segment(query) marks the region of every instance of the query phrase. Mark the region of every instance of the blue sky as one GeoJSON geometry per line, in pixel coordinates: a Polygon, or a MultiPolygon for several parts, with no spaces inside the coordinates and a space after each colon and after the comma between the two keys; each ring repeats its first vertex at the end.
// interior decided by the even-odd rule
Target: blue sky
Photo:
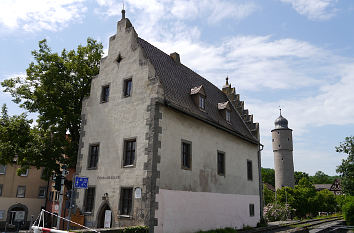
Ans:
{"type": "MultiPolygon", "coordinates": [[[[262,167],[273,167],[273,155],[271,147],[271,130],[274,126],[274,121],[279,115],[278,106],[281,106],[283,115],[289,120],[289,127],[293,129],[295,170],[304,171],[312,175],[319,170],[331,175],[335,175],[335,170],[345,156],[335,152],[335,147],[347,136],[354,135],[354,57],[354,26],[354,1],[346,0],[189,0],[125,0],[126,14],[133,24],[139,36],[168,53],[177,52],[181,55],[181,62],[202,75],[217,86],[222,87],[227,75],[256,121],[261,125],[261,141],[265,146],[262,156],[262,167]]],[[[1,0],[0,7],[0,80],[17,76],[23,76],[28,65],[32,60],[31,51],[38,48],[38,41],[46,38],[50,47],[55,51],[60,51],[64,48],[71,49],[85,43],[87,37],[91,37],[102,42],[106,52],[109,36],[115,34],[116,22],[121,18],[122,0],[1,0]]],[[[24,111],[11,102],[11,98],[8,94],[0,93],[0,103],[8,105],[10,114],[17,114],[24,111]]]]}

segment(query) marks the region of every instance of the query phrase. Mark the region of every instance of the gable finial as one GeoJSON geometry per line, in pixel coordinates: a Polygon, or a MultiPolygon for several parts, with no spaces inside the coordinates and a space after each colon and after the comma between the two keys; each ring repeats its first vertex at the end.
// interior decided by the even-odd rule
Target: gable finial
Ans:
{"type": "Polygon", "coordinates": [[[123,7],[121,13],[122,11],[122,19],[125,19],[125,13],[124,4],[124,0],[123,1],[123,7]]]}
{"type": "Polygon", "coordinates": [[[229,79],[227,75],[226,80],[226,85],[229,85],[228,80],[229,79]]]}
{"type": "Polygon", "coordinates": [[[280,116],[282,116],[281,113],[281,107],[279,105],[278,108],[279,106],[280,116]]]}

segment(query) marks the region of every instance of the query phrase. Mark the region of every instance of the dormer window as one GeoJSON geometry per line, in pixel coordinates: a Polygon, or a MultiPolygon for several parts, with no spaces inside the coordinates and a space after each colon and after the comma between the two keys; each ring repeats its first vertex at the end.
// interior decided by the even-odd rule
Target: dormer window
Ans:
{"type": "Polygon", "coordinates": [[[201,95],[199,95],[199,108],[203,110],[205,110],[205,97],[201,95]]]}
{"type": "Polygon", "coordinates": [[[229,101],[222,103],[218,103],[218,108],[221,114],[226,121],[226,122],[231,124],[231,109],[229,101]]]}
{"type": "Polygon", "coordinates": [[[201,86],[198,86],[191,89],[191,93],[190,93],[194,102],[196,106],[198,106],[200,110],[204,111],[205,109],[205,101],[206,97],[204,88],[201,84],[201,86]]]}

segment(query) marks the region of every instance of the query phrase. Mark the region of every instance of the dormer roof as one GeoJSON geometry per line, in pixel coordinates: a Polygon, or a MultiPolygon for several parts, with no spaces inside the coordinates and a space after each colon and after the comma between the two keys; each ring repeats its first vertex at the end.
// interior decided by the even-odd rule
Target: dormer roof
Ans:
{"type": "Polygon", "coordinates": [[[218,109],[221,110],[227,110],[225,109],[230,110],[231,110],[230,103],[231,102],[227,101],[223,103],[218,103],[218,109]]]}
{"type": "Polygon", "coordinates": [[[205,91],[203,87],[203,85],[198,86],[193,88],[191,88],[191,93],[190,93],[191,95],[200,94],[204,96],[205,96],[205,91]]]}

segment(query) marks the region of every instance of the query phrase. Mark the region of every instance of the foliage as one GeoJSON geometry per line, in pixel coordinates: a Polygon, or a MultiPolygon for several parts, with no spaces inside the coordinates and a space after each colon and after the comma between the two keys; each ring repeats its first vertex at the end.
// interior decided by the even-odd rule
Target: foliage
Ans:
{"type": "MultiPolygon", "coordinates": [[[[91,80],[99,73],[99,65],[102,54],[102,44],[98,43],[94,40],[89,38],[86,46],[79,45],[76,51],[72,50],[68,51],[64,49],[60,55],[51,51],[45,39],[39,42],[39,49],[32,52],[35,61],[30,63],[26,71],[26,77],[23,78],[19,77],[6,80],[1,83],[5,91],[11,94],[14,102],[30,112],[34,112],[38,113],[38,128],[32,132],[37,133],[37,139],[41,139],[38,145],[33,147],[34,153],[22,160],[19,160],[19,164],[23,166],[27,164],[38,166],[45,166],[51,170],[58,170],[58,162],[73,166],[76,164],[76,158],[78,147],[80,134],[82,102],[85,96],[89,95],[91,80]]],[[[2,156],[2,160],[12,161],[16,153],[9,153],[2,156]]],[[[19,136],[19,140],[26,141],[23,134],[12,134],[11,137],[19,136]]]]}
{"type": "Polygon", "coordinates": [[[316,192],[316,196],[311,199],[311,201],[313,201],[315,207],[314,211],[321,212],[335,212],[336,210],[337,204],[335,195],[333,193],[326,189],[316,192]]]}
{"type": "Polygon", "coordinates": [[[122,232],[123,233],[148,233],[148,227],[144,226],[136,226],[132,227],[128,227],[123,229],[122,232]]]}
{"type": "Polygon", "coordinates": [[[344,205],[345,204],[348,202],[353,201],[354,203],[354,196],[346,195],[338,195],[337,197],[336,195],[336,199],[337,207],[340,209],[338,210],[342,210],[342,208],[344,205]]]}
{"type": "Polygon", "coordinates": [[[347,225],[354,225],[354,200],[353,198],[349,200],[343,205],[342,210],[343,216],[346,221],[347,225]]]}
{"type": "Polygon", "coordinates": [[[354,195],[354,136],[350,136],[352,137],[346,137],[344,142],[342,142],[337,148],[336,146],[336,151],[340,153],[344,153],[348,155],[348,157],[347,158],[342,160],[342,164],[338,166],[336,171],[340,174],[341,178],[341,184],[343,192],[349,195],[354,195]]]}
{"type": "Polygon", "coordinates": [[[219,229],[204,231],[199,231],[196,233],[237,233],[237,230],[236,230],[232,228],[222,228],[224,229],[219,229]]]}
{"type": "Polygon", "coordinates": [[[330,176],[321,171],[317,171],[314,176],[311,176],[310,179],[313,184],[332,184],[334,182],[335,178],[338,178],[335,176],[330,176]]]}
{"type": "Polygon", "coordinates": [[[304,172],[296,171],[294,172],[295,184],[297,185],[301,179],[301,178],[305,177],[305,178],[309,179],[309,174],[308,174],[304,172]]]}
{"type": "Polygon", "coordinates": [[[271,203],[267,205],[266,205],[263,210],[263,215],[265,219],[267,222],[278,221],[282,221],[286,220],[292,216],[294,211],[295,210],[291,209],[290,205],[283,204],[277,203],[271,203]]]}
{"type": "Polygon", "coordinates": [[[261,174],[263,183],[267,183],[272,185],[275,186],[275,170],[270,168],[261,168],[261,174]]]}
{"type": "Polygon", "coordinates": [[[266,205],[270,203],[273,203],[275,199],[275,193],[269,189],[268,188],[266,185],[263,185],[263,191],[264,205],[266,205]]]}

